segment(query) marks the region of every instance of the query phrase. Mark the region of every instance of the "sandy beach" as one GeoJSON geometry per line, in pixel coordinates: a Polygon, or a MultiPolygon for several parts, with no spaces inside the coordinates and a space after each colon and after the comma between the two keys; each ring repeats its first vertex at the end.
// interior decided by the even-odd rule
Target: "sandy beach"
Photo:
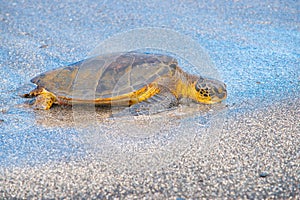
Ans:
{"type": "Polygon", "coordinates": [[[205,2],[193,1],[138,2],[106,1],[99,3],[91,1],[71,1],[65,2],[44,1],[40,3],[27,1],[2,2],[0,16],[0,74],[2,78],[0,84],[0,199],[224,199],[300,199],[300,194],[300,84],[299,21],[298,2],[222,1],[205,2]],[[80,108],[57,106],[48,111],[34,110],[18,95],[33,89],[30,79],[42,72],[81,60],[96,52],[114,49],[132,49],[138,42],[130,35],[128,43],[120,43],[114,36],[145,27],[154,27],[158,30],[172,30],[182,37],[181,41],[174,36],[169,35],[168,42],[163,41],[167,32],[145,38],[144,49],[164,45],[161,49],[187,59],[182,62],[182,68],[189,72],[215,76],[226,83],[228,91],[228,100],[216,105],[183,105],[173,110],[151,116],[141,116],[129,119],[107,119],[112,111],[98,108],[92,112],[80,108]],[[198,46],[185,47],[188,37],[207,52],[211,61],[206,58],[198,46]],[[200,63],[207,66],[200,70],[187,64],[200,63]],[[111,46],[98,47],[108,41],[111,46]],[[200,51],[189,58],[195,48],[200,51]],[[185,51],[176,50],[179,44],[185,51]]]}

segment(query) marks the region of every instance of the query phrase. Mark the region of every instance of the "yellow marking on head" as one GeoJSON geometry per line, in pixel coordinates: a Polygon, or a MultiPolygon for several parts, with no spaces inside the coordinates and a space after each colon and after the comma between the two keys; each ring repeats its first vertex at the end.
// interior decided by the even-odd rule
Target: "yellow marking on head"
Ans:
{"type": "Polygon", "coordinates": [[[183,82],[181,79],[177,81],[176,90],[173,92],[176,97],[179,98],[181,97],[188,98],[192,99],[197,102],[207,104],[212,104],[218,102],[214,100],[213,100],[210,93],[209,93],[210,91],[203,88],[202,88],[198,91],[195,89],[196,87],[197,82],[183,82]]]}
{"type": "Polygon", "coordinates": [[[192,88],[194,88],[195,94],[194,99],[195,97],[195,100],[201,103],[207,104],[211,104],[219,102],[225,99],[226,99],[227,95],[226,86],[225,84],[219,81],[214,79],[204,78],[200,77],[197,82],[194,83],[192,88]]]}
{"type": "Polygon", "coordinates": [[[210,92],[204,89],[200,89],[200,91],[197,91],[195,88],[195,84],[191,85],[191,86],[193,89],[193,99],[200,103],[208,104],[212,104],[216,102],[213,102],[211,97],[209,93],[210,92]]]}

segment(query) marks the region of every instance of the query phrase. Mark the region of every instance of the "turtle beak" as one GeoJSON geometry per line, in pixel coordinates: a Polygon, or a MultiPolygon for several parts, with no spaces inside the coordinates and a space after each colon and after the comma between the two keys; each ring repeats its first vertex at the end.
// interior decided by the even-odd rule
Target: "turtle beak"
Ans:
{"type": "Polygon", "coordinates": [[[213,86],[212,90],[214,94],[212,97],[212,102],[219,102],[225,100],[227,98],[227,94],[226,85],[224,84],[221,86],[217,87],[213,86]]]}

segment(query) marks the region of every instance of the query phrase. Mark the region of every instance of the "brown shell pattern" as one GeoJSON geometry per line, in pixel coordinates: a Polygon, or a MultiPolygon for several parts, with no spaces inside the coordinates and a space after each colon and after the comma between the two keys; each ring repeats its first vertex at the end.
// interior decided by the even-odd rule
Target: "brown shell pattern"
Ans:
{"type": "Polygon", "coordinates": [[[56,69],[39,75],[30,81],[61,97],[72,98],[87,100],[91,100],[101,98],[108,98],[126,94],[140,89],[155,81],[158,77],[169,76],[175,68],[170,66],[178,65],[177,60],[169,56],[157,54],[148,54],[133,52],[128,53],[123,53],[103,55],[90,58],[73,64],[69,66],[56,69]]]}

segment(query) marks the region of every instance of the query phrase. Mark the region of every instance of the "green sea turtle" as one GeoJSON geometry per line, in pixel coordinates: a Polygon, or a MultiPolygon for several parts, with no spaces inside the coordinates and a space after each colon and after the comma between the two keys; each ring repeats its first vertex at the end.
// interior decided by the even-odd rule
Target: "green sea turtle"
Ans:
{"type": "Polygon", "coordinates": [[[225,99],[227,95],[226,86],[224,83],[217,80],[197,76],[186,73],[179,66],[175,58],[166,55],[141,53],[135,52],[129,52],[125,53],[116,53],[97,56],[75,63],[71,65],[43,73],[30,80],[37,85],[37,88],[28,93],[23,95],[23,97],[36,97],[33,106],[38,109],[50,109],[53,104],[57,104],[61,105],[66,104],[89,104],[113,106],[125,106],[129,107],[131,113],[140,114],[148,114],[160,112],[171,108],[179,104],[180,100],[184,98],[205,104],[211,104],[219,102],[225,99]]]}

